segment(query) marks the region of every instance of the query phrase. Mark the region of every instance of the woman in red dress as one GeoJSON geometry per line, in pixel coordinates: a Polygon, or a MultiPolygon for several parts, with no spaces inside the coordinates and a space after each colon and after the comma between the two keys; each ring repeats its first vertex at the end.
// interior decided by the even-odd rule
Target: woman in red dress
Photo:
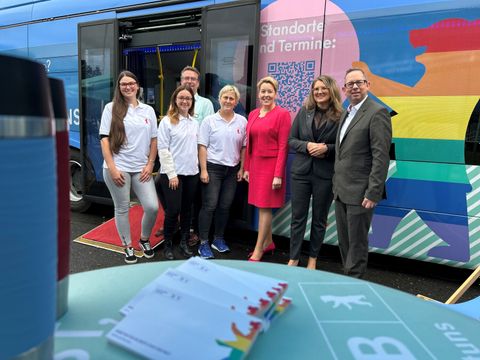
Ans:
{"type": "Polygon", "coordinates": [[[249,114],[247,128],[247,145],[244,169],[244,178],[249,184],[248,203],[257,207],[259,211],[258,236],[255,248],[248,261],[260,261],[265,251],[272,251],[275,247],[272,238],[272,208],[278,208],[284,205],[286,187],[285,172],[288,149],[288,138],[291,125],[291,119],[288,111],[275,104],[278,90],[278,82],[273,78],[268,76],[261,79],[257,85],[258,97],[260,101],[261,107],[254,110],[249,114]]]}

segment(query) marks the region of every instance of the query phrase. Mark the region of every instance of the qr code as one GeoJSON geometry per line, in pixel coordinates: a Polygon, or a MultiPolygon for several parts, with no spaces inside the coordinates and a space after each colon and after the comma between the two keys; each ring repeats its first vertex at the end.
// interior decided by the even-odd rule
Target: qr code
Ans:
{"type": "Polygon", "coordinates": [[[310,61],[292,62],[284,62],[268,63],[268,73],[278,81],[279,85],[278,104],[293,113],[298,111],[301,107],[305,99],[309,93],[311,83],[315,76],[315,61],[311,60],[310,61]]]}

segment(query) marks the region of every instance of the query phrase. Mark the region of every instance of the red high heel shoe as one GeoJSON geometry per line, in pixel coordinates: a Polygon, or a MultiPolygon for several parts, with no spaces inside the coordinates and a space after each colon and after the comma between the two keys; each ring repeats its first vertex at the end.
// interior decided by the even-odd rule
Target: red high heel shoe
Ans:
{"type": "MultiPolygon", "coordinates": [[[[276,248],[276,247],[273,241],[263,250],[263,254],[269,253],[273,254],[273,253],[276,248]]],[[[247,256],[250,258],[253,254],[253,252],[250,252],[247,256]]]]}
{"type": "Polygon", "coordinates": [[[276,248],[275,243],[272,241],[273,242],[268,245],[268,246],[264,248],[264,255],[265,253],[269,253],[273,254],[273,253],[276,248]]]}
{"type": "Polygon", "coordinates": [[[253,257],[249,257],[248,260],[248,262],[261,262],[261,259],[257,260],[252,258],[253,257]]]}

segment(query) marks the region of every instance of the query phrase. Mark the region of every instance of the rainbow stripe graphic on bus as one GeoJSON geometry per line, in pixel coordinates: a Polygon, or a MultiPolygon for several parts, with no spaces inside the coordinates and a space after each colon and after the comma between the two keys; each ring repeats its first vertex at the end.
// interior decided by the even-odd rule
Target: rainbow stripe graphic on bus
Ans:
{"type": "MultiPolygon", "coordinates": [[[[480,85],[476,79],[480,71],[480,10],[469,2],[460,1],[457,8],[438,12],[430,0],[356,1],[343,0],[321,1],[299,0],[292,6],[292,0],[262,1],[259,70],[259,77],[270,73],[280,80],[280,104],[288,108],[293,118],[300,107],[312,79],[320,73],[333,75],[341,86],[345,69],[353,66],[363,68],[371,82],[371,95],[384,104],[392,113],[395,160],[391,162],[387,184],[387,199],[379,204],[375,213],[370,234],[371,251],[458,266],[473,267],[480,263],[480,198],[479,160],[466,161],[466,145],[478,143],[480,85]],[[322,22],[322,33],[306,33],[322,22]],[[323,40],[322,49],[312,48],[319,45],[318,38],[323,40]],[[287,50],[293,47],[297,49],[293,53],[287,50]]],[[[274,233],[288,237],[290,233],[290,202],[274,214],[274,233]]],[[[335,216],[331,207],[325,243],[336,244],[335,216]]],[[[309,239],[309,228],[305,236],[309,239]]]]}
{"type": "Polygon", "coordinates": [[[401,220],[413,209],[428,227],[443,241],[429,250],[427,255],[439,258],[466,262],[470,261],[470,248],[466,194],[472,190],[465,169],[464,148],[465,136],[470,117],[478,101],[480,87],[475,83],[470,85],[472,68],[466,62],[476,62],[480,71],[480,30],[480,21],[469,21],[462,19],[444,19],[424,29],[410,31],[410,39],[413,47],[425,47],[425,53],[415,59],[425,66],[425,74],[415,86],[410,87],[371,74],[365,64],[356,64],[369,73],[372,84],[371,91],[398,114],[392,118],[397,166],[397,170],[387,183],[388,198],[377,211],[372,225],[371,246],[387,248],[394,231],[401,220]]]}

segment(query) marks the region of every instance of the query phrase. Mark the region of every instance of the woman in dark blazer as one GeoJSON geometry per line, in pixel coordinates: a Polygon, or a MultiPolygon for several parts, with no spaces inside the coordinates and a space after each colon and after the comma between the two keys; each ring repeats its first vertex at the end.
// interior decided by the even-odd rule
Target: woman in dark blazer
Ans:
{"type": "Polygon", "coordinates": [[[296,152],[291,168],[291,204],[292,212],[290,250],[290,259],[287,265],[294,266],[298,265],[302,243],[304,238],[310,201],[312,196],[312,218],[310,236],[310,247],[307,268],[315,270],[317,257],[325,235],[328,212],[333,198],[332,183],[335,155],[335,142],[339,121],[342,111],[340,92],[336,82],[333,78],[323,75],[315,79],[312,84],[309,95],[294,121],[290,132],[289,141],[290,148],[296,152]]]}

